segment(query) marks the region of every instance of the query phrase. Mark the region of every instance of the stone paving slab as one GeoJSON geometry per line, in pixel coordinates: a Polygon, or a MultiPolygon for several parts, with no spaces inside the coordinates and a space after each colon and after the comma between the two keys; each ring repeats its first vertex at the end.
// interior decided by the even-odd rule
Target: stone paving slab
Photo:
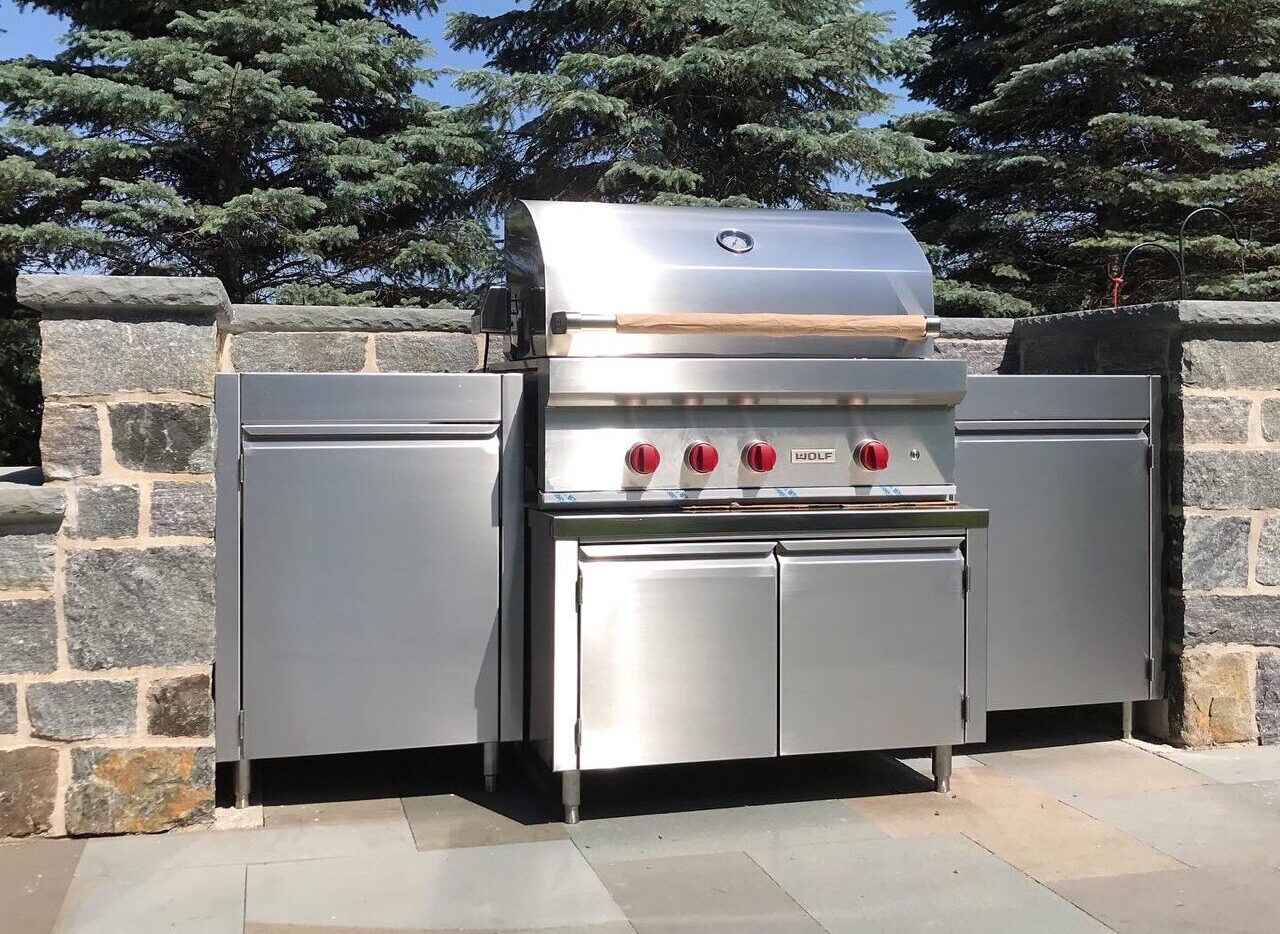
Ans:
{"type": "Polygon", "coordinates": [[[405,811],[401,798],[392,797],[263,806],[263,825],[269,827],[329,826],[373,822],[398,822],[405,819],[405,811]]]}
{"type": "Polygon", "coordinates": [[[1140,795],[1075,799],[1072,805],[1188,865],[1202,867],[1232,863],[1280,867],[1280,781],[1210,785],[1150,792],[1140,795]]]}
{"type": "Polygon", "coordinates": [[[832,934],[895,934],[915,934],[923,929],[982,934],[1106,934],[1108,928],[962,835],[932,837],[876,840],[756,849],[748,854],[819,923],[832,934]]]}
{"type": "Polygon", "coordinates": [[[744,851],[753,846],[777,844],[791,845],[865,839],[883,834],[837,800],[723,808],[719,809],[586,820],[569,828],[569,835],[592,864],[664,857],[744,851]]]}
{"type": "Polygon", "coordinates": [[[123,871],[108,875],[77,873],[71,884],[63,909],[54,930],[56,934],[212,934],[239,934],[243,925],[245,882],[245,867],[231,865],[151,871],[140,873],[123,871]]]}
{"type": "Polygon", "coordinates": [[[407,822],[402,818],[397,821],[371,821],[334,826],[286,827],[218,832],[197,832],[156,836],[103,838],[87,841],[77,875],[110,875],[123,871],[139,873],[186,868],[249,864],[299,860],[402,854],[412,853],[414,849],[407,822]]]}
{"type": "Polygon", "coordinates": [[[1027,783],[1063,800],[1081,796],[1091,797],[1130,794],[1163,789],[1208,784],[1212,779],[1167,759],[1149,754],[1123,741],[1108,741],[980,753],[973,757],[986,766],[1027,783]]]}
{"type": "MultiPolygon", "coordinates": [[[[431,928],[395,928],[393,934],[636,934],[634,927],[627,922],[609,922],[598,924],[513,929],[477,928],[455,929],[431,928]]],[[[343,925],[282,924],[248,922],[244,928],[244,934],[388,934],[389,928],[354,927],[343,925]]]]}
{"type": "Polygon", "coordinates": [[[698,934],[712,929],[748,934],[823,934],[823,929],[745,853],[725,853],[596,864],[594,868],[639,934],[698,934]]]}
{"type": "Polygon", "coordinates": [[[1230,783],[1280,780],[1280,745],[1270,746],[1249,745],[1195,750],[1166,747],[1156,747],[1157,754],[1218,782],[1230,783]]]}
{"type": "Polygon", "coordinates": [[[46,934],[51,930],[62,905],[84,846],[83,841],[67,840],[36,840],[0,846],[0,928],[8,934],[46,934]]]}
{"type": "Polygon", "coordinates": [[[1227,869],[1188,869],[1117,877],[1064,881],[1050,887],[1121,934],[1274,934],[1280,927],[1280,873],[1255,866],[1238,866],[1227,869]]]}
{"type": "Polygon", "coordinates": [[[438,795],[404,798],[403,805],[417,848],[427,850],[537,842],[566,839],[568,835],[565,826],[561,821],[550,818],[549,814],[529,815],[517,812],[517,816],[491,809],[458,795],[438,795]]]}
{"type": "Polygon", "coordinates": [[[359,858],[264,864],[249,867],[245,921],[259,923],[359,925],[388,929],[439,928],[506,930],[527,927],[532,919],[548,927],[624,922],[626,918],[570,841],[494,846],[359,858]]]}
{"type": "Polygon", "coordinates": [[[963,834],[1039,881],[1182,868],[1175,859],[992,768],[981,767],[954,771],[950,795],[932,793],[896,794],[850,800],[848,805],[888,835],[899,837],[946,834],[963,834]]]}

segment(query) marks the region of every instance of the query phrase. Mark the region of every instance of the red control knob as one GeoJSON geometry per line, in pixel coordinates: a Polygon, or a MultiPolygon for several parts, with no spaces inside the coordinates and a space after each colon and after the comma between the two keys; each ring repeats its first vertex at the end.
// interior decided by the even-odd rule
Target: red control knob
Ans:
{"type": "Polygon", "coordinates": [[[658,450],[654,445],[647,443],[637,443],[630,448],[626,456],[627,465],[633,472],[644,475],[649,475],[654,473],[659,465],[661,458],[658,450]]]}
{"type": "Polygon", "coordinates": [[[762,441],[750,443],[744,453],[744,461],[752,471],[763,473],[771,471],[776,465],[777,459],[777,452],[773,445],[762,441]]]}
{"type": "Polygon", "coordinates": [[[871,471],[878,471],[887,468],[889,461],[889,449],[885,444],[877,440],[869,440],[861,443],[856,450],[856,454],[859,464],[865,469],[871,471]]]}
{"type": "Polygon", "coordinates": [[[705,442],[698,442],[689,446],[686,455],[687,464],[695,471],[701,473],[709,473],[715,468],[718,462],[718,452],[712,444],[705,442]]]}

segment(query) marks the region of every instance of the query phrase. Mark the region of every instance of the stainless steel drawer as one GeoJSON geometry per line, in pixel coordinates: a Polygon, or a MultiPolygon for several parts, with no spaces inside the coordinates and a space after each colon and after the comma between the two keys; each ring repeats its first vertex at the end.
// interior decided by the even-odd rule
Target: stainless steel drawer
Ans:
{"type": "Polygon", "coordinates": [[[779,548],[780,580],[779,619],[779,750],[781,755],[958,743],[965,739],[961,705],[966,685],[966,615],[961,537],[937,537],[782,542],[779,548]]]}
{"type": "Polygon", "coordinates": [[[623,766],[773,756],[777,752],[777,569],[772,542],[689,542],[676,544],[584,545],[578,550],[581,581],[580,634],[580,768],[593,769],[623,766]]]}

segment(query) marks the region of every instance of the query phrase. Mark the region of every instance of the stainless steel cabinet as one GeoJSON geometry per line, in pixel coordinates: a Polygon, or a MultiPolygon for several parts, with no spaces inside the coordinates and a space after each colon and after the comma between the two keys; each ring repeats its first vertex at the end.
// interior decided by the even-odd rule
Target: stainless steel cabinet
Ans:
{"type": "Polygon", "coordinates": [[[995,710],[1131,701],[1159,696],[1152,681],[1160,648],[1158,515],[1152,504],[1159,502],[1154,433],[1158,429],[1157,380],[1145,377],[990,377],[971,377],[969,394],[957,412],[957,493],[966,503],[990,509],[988,707],[995,710]]]}
{"type": "Polygon", "coordinates": [[[900,746],[953,744],[965,739],[961,705],[966,683],[966,651],[963,537],[919,537],[782,542],[779,548],[780,753],[784,755],[900,746]]]}
{"type": "Polygon", "coordinates": [[[425,437],[403,434],[371,441],[337,435],[299,440],[252,440],[244,443],[242,614],[245,755],[249,758],[498,741],[499,425],[429,426],[425,437]]]}
{"type": "Polygon", "coordinates": [[[580,768],[589,769],[633,765],[772,756],[777,752],[777,573],[772,542],[711,542],[631,545],[582,545],[579,552],[581,685],[580,692],[580,768]]]}

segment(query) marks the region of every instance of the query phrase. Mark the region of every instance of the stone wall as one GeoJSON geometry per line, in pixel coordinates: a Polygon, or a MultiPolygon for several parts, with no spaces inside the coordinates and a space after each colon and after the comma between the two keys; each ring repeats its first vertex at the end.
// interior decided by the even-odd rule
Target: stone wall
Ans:
{"type": "Polygon", "coordinates": [[[227,372],[465,372],[476,367],[476,343],[470,332],[470,312],[458,309],[372,308],[316,306],[234,305],[220,331],[219,370],[227,372]]]}
{"type": "Polygon", "coordinates": [[[0,737],[0,835],[155,832],[207,820],[212,816],[214,771],[210,677],[213,651],[213,384],[217,318],[229,309],[217,280],[131,279],[38,276],[19,279],[19,301],[41,314],[41,375],[45,398],[41,446],[45,485],[17,495],[50,497],[65,505],[65,515],[3,536],[6,593],[0,607],[0,737]]]}

